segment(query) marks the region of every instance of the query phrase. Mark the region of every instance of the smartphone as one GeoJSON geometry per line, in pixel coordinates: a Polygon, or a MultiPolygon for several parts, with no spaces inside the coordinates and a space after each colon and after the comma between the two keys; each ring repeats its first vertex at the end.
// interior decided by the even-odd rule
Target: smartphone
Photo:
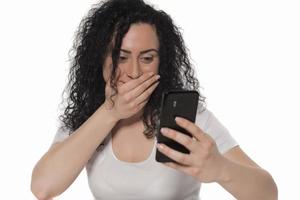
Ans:
{"type": "MultiPolygon", "coordinates": [[[[164,92],[162,96],[162,100],[160,110],[160,114],[159,118],[160,120],[157,132],[158,133],[157,138],[157,143],[163,143],[173,149],[181,152],[189,154],[189,150],[182,145],[177,142],[176,141],[162,135],[160,131],[161,127],[167,127],[178,131],[191,137],[193,136],[187,131],[178,125],[176,124],[175,117],[178,116],[186,119],[192,122],[195,122],[196,114],[198,105],[199,93],[194,90],[172,90],[170,91],[164,92]]],[[[159,162],[173,162],[178,163],[156,149],[156,154],[155,159],[159,162]]]]}

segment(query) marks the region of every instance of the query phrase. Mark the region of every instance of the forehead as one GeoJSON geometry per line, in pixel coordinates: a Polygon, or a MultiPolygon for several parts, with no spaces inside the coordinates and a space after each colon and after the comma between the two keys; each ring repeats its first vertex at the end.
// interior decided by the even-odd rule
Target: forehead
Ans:
{"type": "Polygon", "coordinates": [[[135,24],[131,25],[128,31],[123,38],[121,48],[124,49],[132,51],[140,51],[152,48],[157,49],[158,49],[159,45],[159,44],[156,32],[155,27],[149,24],[143,23],[138,23],[140,24],[135,24]]]}

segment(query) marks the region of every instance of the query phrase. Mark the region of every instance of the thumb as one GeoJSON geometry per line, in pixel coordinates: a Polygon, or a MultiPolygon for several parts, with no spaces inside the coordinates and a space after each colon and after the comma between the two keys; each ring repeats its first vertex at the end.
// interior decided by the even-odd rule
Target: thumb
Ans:
{"type": "Polygon", "coordinates": [[[111,80],[111,78],[110,78],[106,81],[105,90],[105,96],[107,97],[111,95],[112,91],[110,82],[111,80]]]}

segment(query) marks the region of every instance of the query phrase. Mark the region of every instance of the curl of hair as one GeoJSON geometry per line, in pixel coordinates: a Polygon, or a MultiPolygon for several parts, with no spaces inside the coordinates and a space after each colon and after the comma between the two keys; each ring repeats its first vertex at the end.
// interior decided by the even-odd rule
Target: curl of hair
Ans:
{"type": "Polygon", "coordinates": [[[179,29],[168,14],[161,10],[157,10],[152,6],[146,3],[142,0],[108,0],[93,5],[86,16],[81,21],[75,36],[73,46],[69,52],[75,54],[75,56],[68,54],[71,58],[71,65],[68,77],[68,82],[62,94],[67,93],[66,99],[63,98],[62,103],[67,102],[67,106],[59,117],[62,123],[62,127],[66,128],[71,133],[81,126],[105,101],[105,82],[103,76],[103,64],[110,48],[112,53],[112,60],[111,85],[114,91],[111,97],[117,94],[116,81],[116,72],[122,39],[129,29],[132,24],[141,23],[146,23],[151,25],[155,28],[159,42],[159,56],[160,60],[159,65],[160,83],[150,97],[144,108],[143,117],[143,122],[146,128],[144,135],[148,138],[153,138],[159,125],[160,103],[163,92],[171,89],[184,90],[196,90],[199,94],[199,103],[204,106],[206,97],[202,96],[199,90],[199,82],[194,76],[194,71],[188,55],[188,50],[185,46],[182,36],[179,29]],[[114,38],[114,45],[111,44],[114,38]]]}

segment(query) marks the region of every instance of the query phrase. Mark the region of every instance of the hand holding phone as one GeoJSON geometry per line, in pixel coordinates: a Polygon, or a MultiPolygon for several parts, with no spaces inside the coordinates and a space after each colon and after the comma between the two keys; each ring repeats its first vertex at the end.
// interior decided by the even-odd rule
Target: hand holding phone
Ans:
{"type": "MultiPolygon", "coordinates": [[[[189,154],[189,150],[182,145],[175,141],[169,138],[162,135],[160,131],[163,127],[171,128],[189,136],[192,137],[190,133],[176,124],[175,117],[178,116],[186,119],[190,121],[195,122],[196,114],[198,105],[199,93],[193,90],[189,91],[190,90],[172,90],[163,93],[160,116],[160,123],[159,125],[157,143],[163,143],[173,149],[181,152],[189,154]]],[[[177,162],[172,159],[168,157],[156,149],[156,161],[161,162],[177,162]]]]}

